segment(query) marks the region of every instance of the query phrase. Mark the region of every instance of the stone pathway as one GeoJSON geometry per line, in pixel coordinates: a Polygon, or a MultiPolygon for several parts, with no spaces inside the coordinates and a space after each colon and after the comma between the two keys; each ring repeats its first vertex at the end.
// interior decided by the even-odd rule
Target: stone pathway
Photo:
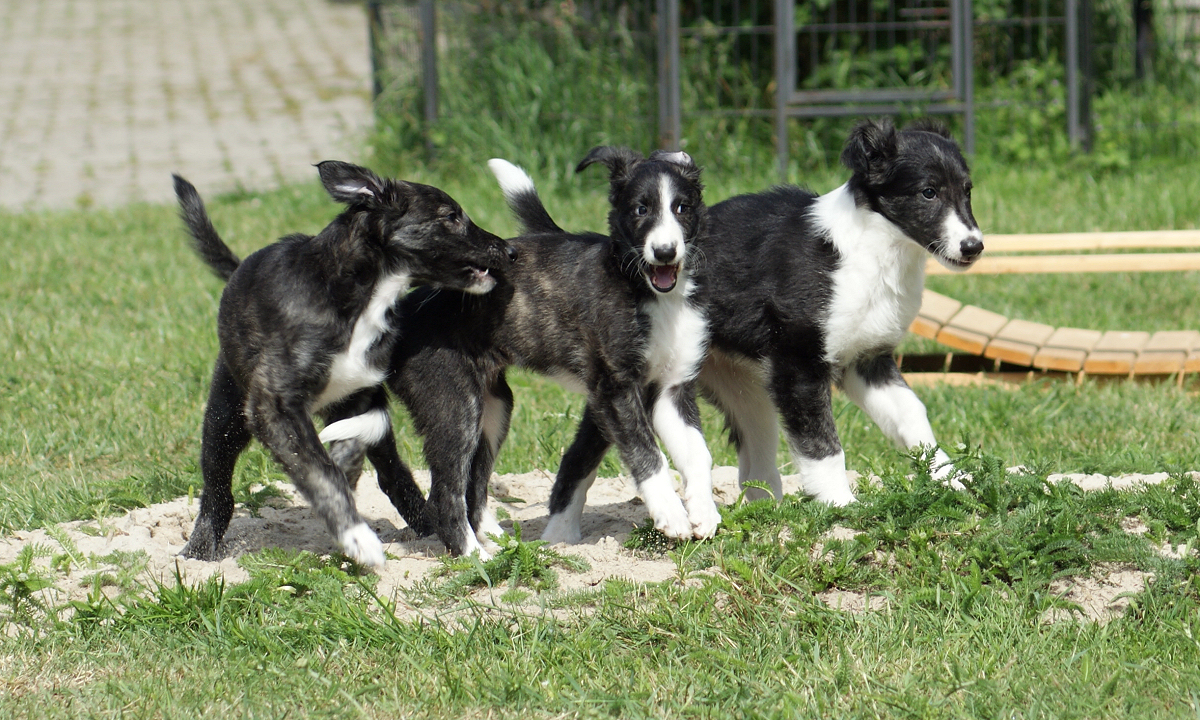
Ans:
{"type": "Polygon", "coordinates": [[[366,15],[362,3],[321,0],[0,0],[0,209],[16,210],[114,206],[135,201],[164,202],[173,199],[171,172],[183,174],[207,195],[238,189],[268,189],[285,182],[316,177],[312,165],[323,159],[353,159],[363,132],[371,126],[370,71],[366,15]]]}

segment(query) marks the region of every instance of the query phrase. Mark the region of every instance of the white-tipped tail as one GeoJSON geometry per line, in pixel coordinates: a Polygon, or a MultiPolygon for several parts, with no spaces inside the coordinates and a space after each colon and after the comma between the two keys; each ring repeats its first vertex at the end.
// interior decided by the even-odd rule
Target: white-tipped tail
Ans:
{"type": "Polygon", "coordinates": [[[507,200],[522,194],[536,192],[533,182],[523,169],[503,159],[495,158],[488,161],[488,167],[495,176],[507,200]]]}
{"type": "Polygon", "coordinates": [[[357,439],[367,445],[372,445],[384,438],[390,427],[390,420],[386,411],[378,409],[360,415],[334,422],[324,428],[319,435],[319,439],[323,443],[352,439],[357,439]]]}

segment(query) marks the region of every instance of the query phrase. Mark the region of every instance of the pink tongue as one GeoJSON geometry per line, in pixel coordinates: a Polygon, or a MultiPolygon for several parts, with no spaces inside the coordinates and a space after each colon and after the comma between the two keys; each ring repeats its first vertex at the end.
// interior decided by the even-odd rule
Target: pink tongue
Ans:
{"type": "Polygon", "coordinates": [[[665,290],[673,287],[676,281],[676,266],[672,265],[664,265],[662,266],[654,266],[653,270],[654,274],[652,282],[657,288],[665,290]]]}

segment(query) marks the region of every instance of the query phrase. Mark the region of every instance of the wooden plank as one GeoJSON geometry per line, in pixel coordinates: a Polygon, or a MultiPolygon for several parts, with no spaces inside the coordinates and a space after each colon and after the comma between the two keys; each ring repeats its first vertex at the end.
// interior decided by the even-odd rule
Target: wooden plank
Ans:
{"type": "Polygon", "coordinates": [[[1014,364],[1026,366],[1031,366],[1034,358],[1041,346],[997,337],[989,342],[984,351],[984,357],[1014,364]]]}
{"type": "MultiPolygon", "coordinates": [[[[1200,270],[1200,253],[1129,253],[1123,254],[1002,256],[984,256],[964,272],[975,274],[1017,274],[1107,272],[1159,272],[1200,270]]],[[[954,273],[929,258],[926,267],[926,275],[948,275],[954,273]]]]}
{"type": "Polygon", "coordinates": [[[1033,366],[1041,369],[1073,372],[1081,370],[1088,354],[1103,334],[1099,331],[1071,328],[1058,328],[1034,357],[1033,366]]]}
{"type": "Polygon", "coordinates": [[[940,330],[934,339],[943,344],[961,351],[977,355],[981,354],[991,339],[990,336],[962,328],[948,325],[940,330]]]}
{"type": "Polygon", "coordinates": [[[1141,331],[1128,332],[1122,331],[1110,331],[1104,333],[1085,359],[1083,370],[1090,374],[1119,375],[1128,375],[1132,373],[1140,350],[1149,341],[1150,333],[1141,331]]]}
{"type": "Polygon", "coordinates": [[[1200,349],[1194,349],[1188,353],[1188,355],[1183,367],[1183,372],[1188,373],[1193,373],[1200,372],[1200,349]]]}
{"type": "Polygon", "coordinates": [[[1055,328],[1046,324],[1014,319],[1002,328],[996,335],[996,339],[1030,344],[1040,346],[1053,334],[1055,328]]]}
{"type": "Polygon", "coordinates": [[[994,337],[1009,321],[1007,317],[972,305],[966,305],[945,324],[984,335],[989,338],[994,337]]]}
{"type": "Polygon", "coordinates": [[[950,297],[928,290],[923,290],[922,303],[918,314],[942,325],[946,324],[962,307],[962,303],[950,297]]]}
{"type": "Polygon", "coordinates": [[[1193,230],[1057,233],[988,235],[984,237],[985,253],[1004,252],[1077,251],[1085,250],[1176,248],[1200,248],[1200,230],[1193,230]]]}
{"type": "Polygon", "coordinates": [[[1200,345],[1200,331],[1159,331],[1151,337],[1139,355],[1134,367],[1134,375],[1167,375],[1185,370],[1188,359],[1189,352],[1200,345]]]}

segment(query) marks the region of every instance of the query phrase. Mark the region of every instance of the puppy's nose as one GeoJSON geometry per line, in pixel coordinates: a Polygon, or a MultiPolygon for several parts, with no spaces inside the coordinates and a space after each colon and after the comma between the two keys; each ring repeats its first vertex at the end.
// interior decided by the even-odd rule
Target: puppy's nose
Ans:
{"type": "Polygon", "coordinates": [[[654,247],[653,252],[655,259],[663,263],[670,263],[674,261],[676,257],[676,248],[669,244],[668,246],[654,247]]]}
{"type": "Polygon", "coordinates": [[[506,251],[508,258],[511,262],[515,262],[518,257],[518,252],[516,248],[512,246],[507,246],[506,251]]]}
{"type": "Polygon", "coordinates": [[[982,240],[977,238],[970,238],[960,243],[960,250],[961,254],[964,259],[971,259],[981,254],[984,249],[984,244],[982,240]]]}

